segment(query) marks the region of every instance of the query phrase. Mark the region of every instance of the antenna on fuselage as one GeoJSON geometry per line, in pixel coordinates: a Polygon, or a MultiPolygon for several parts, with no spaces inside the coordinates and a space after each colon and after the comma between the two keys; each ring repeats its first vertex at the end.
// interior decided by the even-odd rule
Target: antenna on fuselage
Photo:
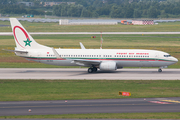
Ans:
{"type": "Polygon", "coordinates": [[[103,40],[102,35],[102,31],[101,34],[101,44],[100,49],[102,49],[103,40]]]}

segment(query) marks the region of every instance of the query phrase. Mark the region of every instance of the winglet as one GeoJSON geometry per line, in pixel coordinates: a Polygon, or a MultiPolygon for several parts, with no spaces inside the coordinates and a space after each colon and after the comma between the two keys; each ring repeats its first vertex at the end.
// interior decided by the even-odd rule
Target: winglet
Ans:
{"type": "Polygon", "coordinates": [[[81,49],[86,49],[82,43],[80,42],[81,49]]]}

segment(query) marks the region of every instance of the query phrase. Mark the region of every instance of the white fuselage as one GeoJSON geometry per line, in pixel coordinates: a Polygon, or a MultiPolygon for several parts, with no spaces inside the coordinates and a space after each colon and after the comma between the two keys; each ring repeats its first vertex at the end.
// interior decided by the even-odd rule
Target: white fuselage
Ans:
{"type": "MultiPolygon", "coordinates": [[[[98,61],[103,62],[112,61],[116,62],[117,68],[128,67],[165,67],[175,63],[179,60],[171,56],[167,53],[161,51],[153,50],[130,49],[56,49],[56,50],[61,58],[57,59],[54,53],[51,49],[30,49],[26,55],[26,53],[20,54],[16,54],[18,55],[26,58],[26,59],[47,64],[62,66],[81,66],[78,64],[71,61],[76,60],[81,60],[98,61]]],[[[92,67],[89,65],[81,65],[83,66],[92,67]]]]}

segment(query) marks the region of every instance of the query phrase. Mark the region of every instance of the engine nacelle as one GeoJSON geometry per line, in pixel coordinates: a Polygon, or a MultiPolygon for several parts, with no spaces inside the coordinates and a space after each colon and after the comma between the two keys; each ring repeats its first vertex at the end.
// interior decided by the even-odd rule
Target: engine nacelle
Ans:
{"type": "Polygon", "coordinates": [[[117,70],[117,67],[116,62],[112,61],[107,61],[109,62],[102,62],[99,67],[100,70],[117,70]]]}

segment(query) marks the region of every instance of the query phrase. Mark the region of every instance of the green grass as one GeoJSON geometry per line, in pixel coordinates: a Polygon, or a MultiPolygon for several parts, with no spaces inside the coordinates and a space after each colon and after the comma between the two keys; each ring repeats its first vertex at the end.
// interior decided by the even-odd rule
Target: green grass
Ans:
{"type": "Polygon", "coordinates": [[[140,80],[136,81],[132,80],[128,81],[119,81],[113,80],[115,81],[107,80],[108,81],[100,80],[95,81],[87,80],[67,80],[69,81],[63,80],[0,80],[0,101],[21,101],[42,100],[61,100],[88,99],[111,99],[132,98],[140,98],[161,97],[180,97],[180,81],[176,80],[170,81],[146,81],[140,80]],[[118,93],[120,91],[124,91],[131,92],[132,96],[128,97],[119,96],[118,93]]]}
{"type": "MultiPolygon", "coordinates": [[[[120,25],[122,24],[114,25],[59,25],[59,23],[32,23],[25,21],[20,21],[21,23],[25,28],[29,32],[102,32],[100,31],[105,32],[175,32],[180,31],[180,22],[158,23],[160,24],[156,25],[120,25]]],[[[1,27],[0,32],[11,32],[11,27],[9,26],[5,27],[1,27]]],[[[10,22],[8,21],[0,21],[0,25],[10,25],[10,22]]]]}
{"type": "MultiPolygon", "coordinates": [[[[113,48],[119,49],[126,47],[143,47],[141,48],[150,47],[163,47],[180,46],[180,35],[103,35],[104,42],[103,44],[103,48],[108,48],[115,49],[113,48]]],[[[38,43],[49,46],[67,48],[80,48],[79,43],[80,42],[81,42],[88,48],[94,48],[99,49],[100,45],[100,35],[96,35],[95,34],[96,38],[92,38],[90,37],[95,35],[34,35],[33,37],[38,43]]],[[[13,37],[11,36],[0,36],[0,42],[1,42],[0,46],[5,46],[3,47],[10,46],[14,46],[15,48],[15,42],[13,37]]]]}
{"type": "Polygon", "coordinates": [[[47,118],[56,119],[180,119],[180,112],[176,112],[172,113],[105,113],[89,114],[70,114],[54,115],[35,115],[19,116],[0,116],[0,119],[20,119],[24,118],[29,119],[35,119],[33,118],[40,119],[49,119],[47,118]]]}

